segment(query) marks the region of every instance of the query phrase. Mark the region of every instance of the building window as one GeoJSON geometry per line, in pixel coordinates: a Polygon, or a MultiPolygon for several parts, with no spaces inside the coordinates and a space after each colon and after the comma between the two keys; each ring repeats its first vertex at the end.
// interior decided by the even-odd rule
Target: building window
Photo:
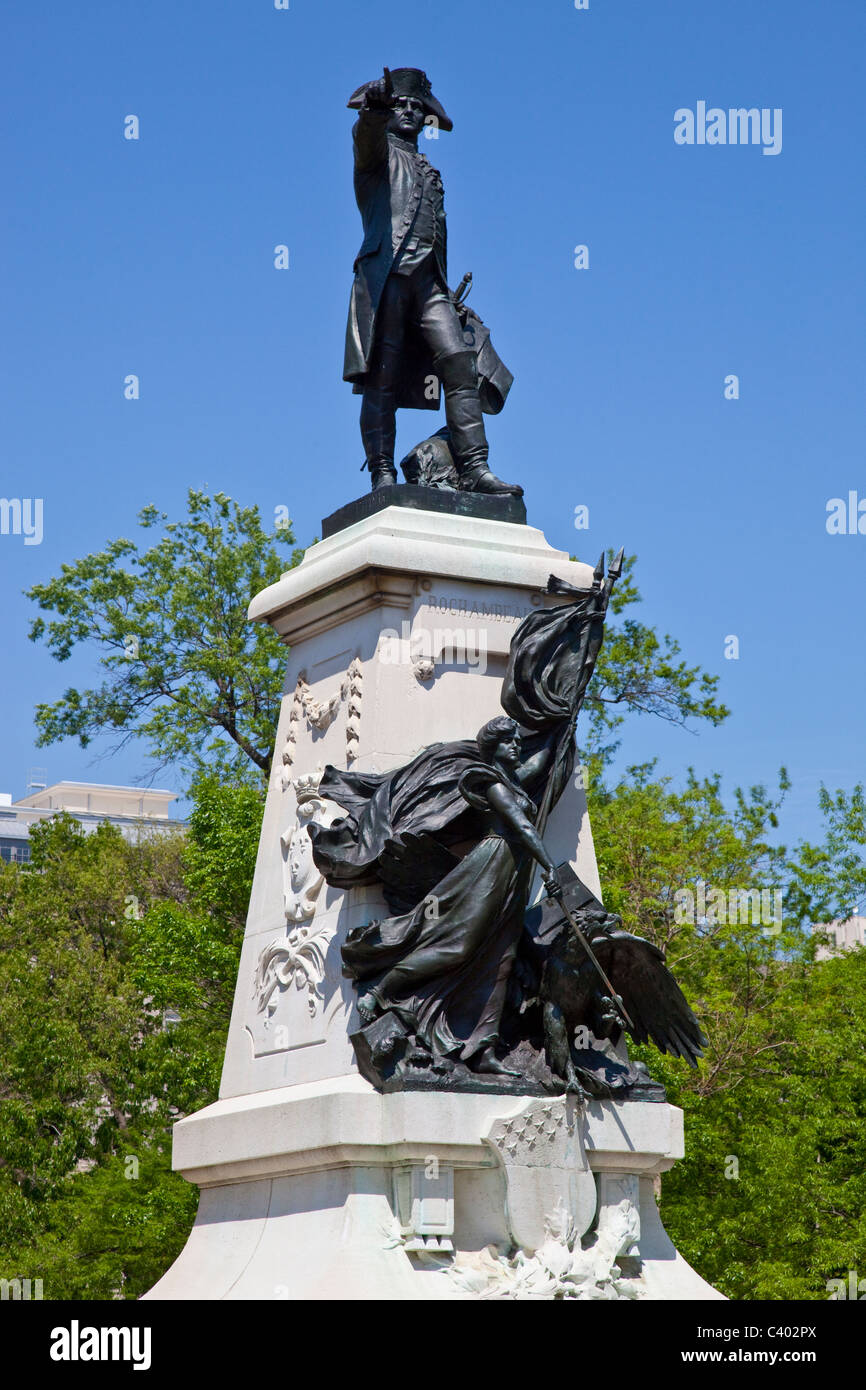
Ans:
{"type": "Polygon", "coordinates": [[[23,863],[30,863],[31,853],[29,844],[16,843],[14,844],[0,844],[0,859],[8,863],[12,862],[23,863]]]}

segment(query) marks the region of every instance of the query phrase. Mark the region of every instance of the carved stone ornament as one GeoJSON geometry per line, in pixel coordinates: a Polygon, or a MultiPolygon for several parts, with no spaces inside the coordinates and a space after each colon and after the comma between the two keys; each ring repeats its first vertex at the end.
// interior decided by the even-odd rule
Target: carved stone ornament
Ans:
{"type": "Polygon", "coordinates": [[[342,813],[339,808],[319,797],[316,792],[324,770],[320,765],[316,771],[296,779],[294,784],[297,800],[297,820],[283,832],[280,841],[284,856],[284,906],[289,929],[287,937],[274,939],[262,952],[256,967],[253,993],[259,1014],[276,1006],[272,1002],[275,992],[292,986],[307,993],[307,1003],[310,1014],[314,1016],[322,998],[320,986],[325,973],[325,957],[334,927],[327,921],[318,927],[313,924],[318,899],[325,881],[313,861],[312,847],[307,828],[312,817],[326,826],[342,813]]]}
{"type": "Polygon", "coordinates": [[[505,1300],[634,1300],[642,1297],[644,1289],[640,1274],[627,1275],[619,1262],[634,1249],[636,1216],[635,1208],[617,1208],[593,1236],[581,1241],[566,1209],[558,1205],[546,1218],[546,1239],[536,1251],[518,1250],[510,1256],[491,1246],[480,1252],[458,1257],[447,1269],[452,1280],[464,1291],[482,1299],[505,1300]]]}
{"type": "Polygon", "coordinates": [[[453,1174],[438,1171],[440,1202],[423,1211],[424,1171],[420,1166],[402,1179],[405,1193],[396,1192],[395,1217],[388,1245],[399,1244],[425,1267],[440,1270],[463,1292],[476,1298],[496,1300],[632,1300],[647,1296],[640,1255],[640,1180],[638,1174],[616,1171],[596,1175],[589,1169],[580,1133],[584,1107],[574,1097],[530,1102],[516,1115],[495,1120],[486,1139],[505,1171],[505,1212],[512,1245],[490,1245],[482,1250],[453,1252],[453,1214],[441,1199],[453,1191],[453,1174]]]}
{"type": "Polygon", "coordinates": [[[571,1095],[553,1100],[539,1100],[531,1103],[518,1115],[494,1122],[487,1140],[505,1170],[506,1184],[506,1209],[509,1229],[516,1247],[532,1251],[539,1249],[550,1237],[545,1224],[552,1212],[565,1211],[579,1235],[589,1228],[596,1210],[596,1188],[583,1151],[579,1121],[581,1113],[580,1103],[571,1095]]]}
{"type": "Polygon", "coordinates": [[[317,900],[325,881],[313,860],[313,849],[307,827],[313,817],[327,824],[332,818],[324,801],[315,794],[324,769],[320,765],[315,772],[295,780],[294,784],[298,803],[296,821],[283,832],[280,841],[284,856],[284,904],[287,921],[296,923],[308,920],[314,915],[317,900]]]}
{"type": "Polygon", "coordinates": [[[435,663],[430,657],[420,657],[414,661],[412,668],[415,677],[421,684],[433,679],[435,671],[435,663]]]}
{"type": "Polygon", "coordinates": [[[363,668],[359,658],[354,658],[337,690],[320,700],[313,697],[303,673],[298,676],[289,717],[289,728],[282,754],[282,789],[287,790],[292,780],[292,768],[296,755],[299,730],[305,723],[308,729],[325,733],[331,725],[343,703],[347,703],[346,744],[347,764],[355,760],[359,752],[361,705],[363,690],[363,668]]]}
{"type": "Polygon", "coordinates": [[[326,922],[317,927],[313,923],[295,928],[286,938],[273,941],[261,953],[256,969],[253,993],[257,1003],[257,1012],[262,1013],[269,1008],[275,991],[294,985],[297,990],[306,990],[307,1006],[311,1017],[315,1014],[323,998],[320,986],[325,974],[325,959],[329,942],[333,933],[333,927],[326,922]]]}

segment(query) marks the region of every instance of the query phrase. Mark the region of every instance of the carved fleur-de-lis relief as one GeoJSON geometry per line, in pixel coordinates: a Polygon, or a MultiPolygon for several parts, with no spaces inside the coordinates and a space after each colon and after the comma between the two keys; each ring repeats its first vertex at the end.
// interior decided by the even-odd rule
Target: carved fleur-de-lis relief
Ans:
{"type": "Polygon", "coordinates": [[[293,985],[297,990],[306,992],[308,1012],[313,1017],[323,999],[321,984],[325,975],[325,961],[328,945],[334,930],[333,925],[326,922],[317,927],[312,923],[294,928],[286,938],[272,941],[261,953],[255,971],[253,993],[258,1013],[273,1012],[276,1005],[272,995],[293,985]]]}
{"type": "Polygon", "coordinates": [[[345,685],[348,699],[348,713],[346,733],[347,745],[347,762],[350,763],[358,757],[360,744],[360,724],[363,689],[363,668],[359,659],[355,658],[349,666],[345,685]]]}
{"type": "Polygon", "coordinates": [[[351,663],[338,689],[322,699],[312,697],[310,687],[303,673],[298,676],[289,716],[289,727],[282,755],[281,783],[283,791],[287,790],[292,779],[291,770],[297,754],[298,734],[303,724],[324,734],[333,722],[342,704],[348,701],[346,734],[347,746],[347,763],[358,757],[360,733],[361,699],[363,690],[363,666],[356,657],[351,663]]]}
{"type": "Polygon", "coordinates": [[[297,751],[297,738],[300,725],[304,715],[301,689],[302,681],[299,677],[295,690],[290,711],[288,732],[282,754],[282,767],[281,779],[283,792],[289,789],[292,778],[292,767],[297,751]]]}
{"type": "Polygon", "coordinates": [[[333,721],[340,706],[343,695],[343,688],[331,694],[321,701],[314,699],[310,693],[310,689],[306,682],[299,678],[299,689],[305,715],[310,725],[320,732],[325,732],[333,721]]]}

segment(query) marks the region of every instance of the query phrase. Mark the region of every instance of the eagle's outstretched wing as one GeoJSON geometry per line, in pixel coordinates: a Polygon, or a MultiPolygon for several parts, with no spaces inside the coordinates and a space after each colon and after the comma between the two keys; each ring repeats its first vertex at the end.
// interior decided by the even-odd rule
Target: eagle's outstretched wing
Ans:
{"type": "MultiPolygon", "coordinates": [[[[624,931],[619,918],[609,913],[566,863],[557,867],[567,909],[574,915],[633,1022],[630,1032],[636,1043],[652,1042],[660,1051],[684,1058],[694,1068],[708,1043],[698,1021],[669,968],[662,950],[645,939],[624,931]]],[[[573,972],[564,994],[570,1028],[586,1021],[604,986],[572,931],[561,905],[548,897],[527,912],[525,937],[521,949],[529,967],[540,973],[546,960],[558,961],[561,989],[564,969],[573,972]]]]}
{"type": "Polygon", "coordinates": [[[398,836],[387,840],[379,858],[379,872],[383,886],[383,892],[390,911],[394,915],[400,915],[411,910],[434,890],[444,877],[459,864],[459,859],[431,835],[405,831],[398,836]]]}
{"type": "Polygon", "coordinates": [[[664,953],[650,942],[620,930],[593,937],[592,947],[632,1020],[631,1035],[637,1043],[652,1042],[661,1052],[682,1057],[694,1068],[708,1043],[698,1021],[665,961],[664,953]]]}

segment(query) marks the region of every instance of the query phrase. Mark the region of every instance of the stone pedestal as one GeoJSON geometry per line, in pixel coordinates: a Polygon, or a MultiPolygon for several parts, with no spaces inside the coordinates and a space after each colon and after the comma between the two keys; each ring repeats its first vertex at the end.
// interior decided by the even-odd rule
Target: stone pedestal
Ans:
{"type": "Polygon", "coordinates": [[[382,1096],[357,1075],[219,1101],[176,1125],[174,1166],[203,1189],[198,1217],[184,1252],[147,1297],[173,1299],[442,1299],[540,1297],[701,1299],[719,1297],[679,1256],[660,1226],[652,1180],[682,1155],[682,1113],[671,1105],[595,1102],[582,1111],[570,1097],[528,1098],[500,1095],[406,1092],[382,1096]],[[595,1228],[585,1251],[579,1238],[595,1228]]]}
{"type": "MultiPolygon", "coordinates": [[[[658,1223],[652,1180],[682,1155],[681,1112],[665,1104],[595,1102],[584,1112],[569,1098],[483,1093],[378,1092],[359,1074],[348,1035],[358,1027],[354,988],[341,974],[340,948],[349,929],[388,913],[376,888],[341,890],[326,885],[313,864],[305,825],[343,813],[317,796],[323,765],[387,772],[436,741],[467,738],[500,712],[499,694],[512,635],[522,617],[547,600],[541,593],[550,573],[587,588],[592,570],[549,546],[538,529],[506,521],[389,506],[310,547],[300,565],[252,600],[250,618],[270,622],[291,649],[219,1101],[175,1126],[173,1166],[203,1189],[196,1225],[178,1260],[147,1298],[213,1298],[718,1297],[677,1255],[658,1223]]],[[[600,891],[581,778],[577,776],[555,806],[545,837],[555,862],[568,862],[594,894],[600,891]]]]}

